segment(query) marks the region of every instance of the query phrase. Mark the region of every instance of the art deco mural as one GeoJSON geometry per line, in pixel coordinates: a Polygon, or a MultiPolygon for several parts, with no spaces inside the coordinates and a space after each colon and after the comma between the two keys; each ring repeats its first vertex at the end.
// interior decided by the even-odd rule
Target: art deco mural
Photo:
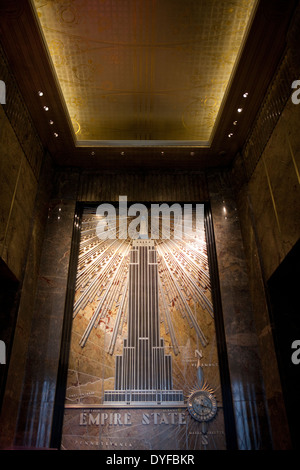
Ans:
{"type": "Polygon", "coordinates": [[[133,204],[125,214],[122,205],[101,204],[84,207],[81,219],[76,219],[74,224],[80,224],[80,238],[75,291],[62,440],[62,449],[226,449],[223,408],[214,313],[202,204],[151,204],[151,208],[143,204],[133,204]]]}

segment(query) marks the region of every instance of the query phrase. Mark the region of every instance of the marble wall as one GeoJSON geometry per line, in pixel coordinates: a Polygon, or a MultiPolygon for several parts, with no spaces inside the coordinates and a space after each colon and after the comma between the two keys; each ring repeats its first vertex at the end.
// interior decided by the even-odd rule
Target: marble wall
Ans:
{"type": "Polygon", "coordinates": [[[300,137],[299,133],[300,111],[300,106],[294,104],[289,100],[257,165],[246,187],[240,194],[247,193],[248,203],[251,207],[253,215],[253,222],[257,239],[260,249],[262,266],[265,279],[269,278],[298,240],[300,232],[300,219],[297,215],[300,209],[300,137]]]}
{"type": "Polygon", "coordinates": [[[265,282],[299,237],[299,220],[294,217],[295,209],[299,203],[299,134],[297,130],[300,108],[288,102],[262,156],[244,185],[239,174],[242,156],[237,158],[233,171],[201,173],[146,174],[140,173],[125,174],[78,172],[72,169],[53,173],[50,156],[45,156],[42,171],[37,160],[28,159],[25,146],[16,136],[15,129],[1,107],[1,149],[6,158],[1,160],[2,192],[0,246],[3,258],[23,285],[15,337],[1,420],[0,446],[13,446],[49,447],[58,371],[60,362],[61,344],[76,201],[117,201],[120,195],[127,195],[129,201],[210,201],[216,245],[225,333],[238,445],[240,449],[253,449],[270,448],[272,441],[275,448],[289,448],[289,439],[265,294],[265,282]],[[268,426],[267,411],[270,415],[271,431],[268,426]],[[235,177],[240,181],[237,188],[235,177]]]}
{"type": "Polygon", "coordinates": [[[1,156],[0,163],[0,198],[1,202],[0,209],[0,256],[18,280],[22,279],[24,267],[26,260],[28,246],[31,228],[32,216],[38,184],[37,179],[29,165],[21,146],[5,113],[2,106],[0,106],[0,152],[1,156]]]}
{"type": "Polygon", "coordinates": [[[300,206],[300,136],[299,132],[300,106],[293,103],[291,97],[293,91],[292,83],[300,77],[299,35],[300,31],[300,5],[298,5],[287,35],[285,52],[275,74],[247,140],[233,164],[231,181],[237,203],[246,258],[250,290],[260,354],[274,448],[279,449],[289,449],[291,444],[276,354],[274,346],[273,327],[270,317],[270,305],[267,284],[269,279],[300,238],[300,220],[299,216],[300,206]]]}
{"type": "Polygon", "coordinates": [[[49,447],[50,443],[52,420],[60,355],[62,332],[70,255],[76,198],[78,174],[74,173],[56,174],[53,191],[49,203],[46,228],[44,238],[35,298],[32,315],[33,316],[30,333],[30,338],[25,367],[25,374],[18,418],[17,432],[14,441],[14,445],[24,447],[49,447]]]}
{"type": "Polygon", "coordinates": [[[300,211],[300,181],[299,177],[300,165],[300,136],[299,132],[300,112],[300,105],[294,105],[289,97],[283,109],[279,114],[277,123],[258,160],[256,165],[250,175],[243,179],[240,175],[241,168],[245,167],[245,160],[247,156],[242,152],[237,158],[233,168],[232,181],[235,192],[247,262],[249,277],[249,285],[254,311],[255,324],[258,338],[271,425],[274,430],[273,436],[275,449],[290,448],[290,438],[282,396],[282,389],[278,369],[268,303],[267,282],[276,269],[299,239],[300,231],[300,219],[298,215],[300,211]]]}
{"type": "MultiPolygon", "coordinates": [[[[147,187],[152,189],[155,176],[135,175],[102,175],[89,179],[75,171],[56,172],[54,187],[51,197],[34,303],[26,363],[24,365],[25,373],[15,436],[10,435],[12,446],[49,447],[51,439],[51,429],[55,400],[55,392],[60,359],[64,311],[68,281],[68,273],[76,204],[77,200],[92,200],[97,200],[100,190],[102,200],[113,200],[113,194],[105,191],[108,186],[107,180],[113,181],[116,201],[120,189],[122,194],[132,194],[132,178],[134,178],[140,191],[135,190],[135,200],[145,201],[153,199],[154,195],[143,191],[147,187]]],[[[238,215],[227,172],[223,173],[217,172],[206,175],[172,175],[160,176],[160,188],[161,194],[159,200],[171,201],[178,187],[181,201],[191,201],[198,197],[209,198],[211,205],[220,279],[221,295],[229,368],[237,434],[237,444],[239,449],[261,449],[270,448],[271,440],[267,420],[267,415],[256,336],[253,327],[252,311],[238,215]],[[173,178],[178,184],[168,193],[166,181],[173,178]],[[184,187],[179,183],[186,178],[194,183],[184,187]]],[[[12,394],[14,385],[10,383],[11,389],[7,392],[12,394]]]]}
{"type": "MultiPolygon", "coordinates": [[[[294,216],[299,210],[299,137],[300,107],[288,102],[275,127],[255,157],[245,162],[246,151],[237,157],[233,171],[216,171],[207,173],[163,174],[159,175],[82,173],[72,169],[53,172],[50,157],[44,154],[34,132],[29,132],[30,120],[15,87],[14,98],[5,110],[0,106],[1,196],[0,255],[23,286],[20,302],[14,342],[0,424],[0,447],[50,447],[51,431],[61,350],[64,340],[62,336],[76,201],[117,201],[119,195],[127,195],[131,201],[210,201],[211,207],[218,265],[225,336],[238,449],[289,448],[289,438],[265,292],[266,282],[297,240],[300,232],[299,219],[294,216]],[[241,175],[245,167],[246,175],[241,175]]],[[[7,73],[6,61],[1,55],[1,68],[7,73]]],[[[263,132],[255,135],[255,143],[263,132]]]]}
{"type": "Polygon", "coordinates": [[[35,298],[38,280],[41,255],[42,248],[44,240],[44,231],[46,224],[48,213],[48,202],[52,187],[51,183],[53,172],[51,160],[49,156],[45,156],[37,191],[36,201],[32,215],[32,227],[23,277],[21,283],[21,291],[19,297],[17,316],[14,337],[11,354],[4,398],[1,411],[0,424],[0,447],[10,448],[14,442],[19,411],[23,388],[24,376],[26,368],[26,360],[31,342],[32,342],[31,332],[34,315],[33,307],[35,303],[35,298]]]}
{"type": "Polygon", "coordinates": [[[208,182],[218,264],[221,298],[232,395],[238,445],[238,449],[267,449],[272,447],[271,438],[266,410],[266,404],[263,380],[261,372],[261,363],[253,315],[246,261],[243,246],[237,207],[231,185],[229,172],[211,172],[208,176],[208,182]]]}
{"type": "Polygon", "coordinates": [[[0,77],[7,84],[6,97],[6,104],[0,105],[0,202],[0,256],[5,263],[19,281],[23,278],[32,225],[32,218],[38,186],[38,181],[44,156],[44,151],[16,83],[8,65],[5,55],[0,45],[0,77]]]}
{"type": "MultiPolygon", "coordinates": [[[[8,323],[14,327],[16,341],[12,342],[13,332],[7,344],[6,387],[1,410],[0,427],[0,446],[10,446],[14,438],[20,398],[22,392],[25,363],[30,336],[32,313],[32,306],[34,302],[40,255],[43,239],[43,232],[47,216],[49,192],[52,170],[51,158],[45,152],[40,142],[17,86],[9,68],[5,57],[0,46],[0,75],[7,85],[6,104],[0,106],[0,245],[0,253],[1,263],[5,264],[7,271],[17,280],[18,290],[15,299],[16,308],[5,314],[11,317],[8,323]]],[[[6,334],[5,325],[1,323],[1,340],[6,334]]]]}

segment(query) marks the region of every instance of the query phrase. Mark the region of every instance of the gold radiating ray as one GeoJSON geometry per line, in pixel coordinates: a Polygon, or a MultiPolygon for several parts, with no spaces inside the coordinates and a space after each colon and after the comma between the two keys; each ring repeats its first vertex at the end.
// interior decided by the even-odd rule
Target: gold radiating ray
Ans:
{"type": "MultiPolygon", "coordinates": [[[[108,351],[112,355],[117,337],[122,334],[122,328],[127,314],[128,278],[129,255],[131,246],[131,239],[122,240],[118,239],[120,232],[118,227],[116,233],[116,239],[100,240],[96,234],[96,228],[99,218],[93,214],[83,215],[79,252],[76,285],[76,293],[73,314],[74,319],[79,312],[83,313],[88,304],[95,303],[96,307],[92,316],[80,341],[81,346],[84,347],[93,328],[97,328],[101,319],[104,319],[109,312],[116,311],[116,318],[108,351]]],[[[172,307],[176,307],[188,323],[190,328],[194,329],[204,348],[208,342],[192,309],[192,304],[202,305],[201,307],[209,316],[213,317],[213,308],[210,298],[210,282],[205,242],[203,239],[198,239],[187,234],[182,240],[172,240],[172,231],[170,240],[156,240],[156,247],[158,255],[158,267],[161,307],[164,314],[166,331],[170,334],[172,347],[175,354],[178,354],[178,347],[172,317],[172,307]]],[[[161,225],[159,231],[162,236],[161,225]]],[[[128,222],[133,219],[129,217],[128,222]]]]}

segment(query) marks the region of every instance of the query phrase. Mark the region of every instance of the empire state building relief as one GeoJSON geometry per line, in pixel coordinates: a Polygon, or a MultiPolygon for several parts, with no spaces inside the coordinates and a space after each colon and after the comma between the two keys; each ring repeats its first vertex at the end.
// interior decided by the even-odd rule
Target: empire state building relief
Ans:
{"type": "Polygon", "coordinates": [[[156,430],[152,430],[153,442],[149,445],[149,424],[168,427],[165,446],[172,445],[186,446],[185,433],[188,426],[191,449],[203,446],[209,448],[209,441],[223,449],[225,445],[223,408],[214,313],[204,220],[200,216],[200,226],[195,227],[195,206],[186,219],[170,216],[170,236],[164,237],[161,215],[157,224],[145,217],[135,218],[127,214],[126,223],[129,236],[121,236],[122,222],[118,211],[105,221],[106,237],[99,237],[99,221],[104,220],[95,206],[85,205],[80,221],[80,232],[69,359],[65,403],[63,442],[64,448],[82,448],[74,440],[69,425],[70,419],[76,421],[79,434],[98,425],[98,438],[96,448],[106,448],[104,436],[110,436],[117,424],[124,423],[117,441],[122,448],[126,441],[129,447],[146,448],[162,445],[153,443],[157,441],[156,430]],[[125,437],[125,422],[131,424],[132,420],[136,421],[137,436],[125,437]],[[174,236],[178,224],[183,227],[182,237],[174,236]],[[135,237],[131,238],[133,224],[135,228],[135,237]],[[122,433],[122,443],[118,441],[122,433]]]}

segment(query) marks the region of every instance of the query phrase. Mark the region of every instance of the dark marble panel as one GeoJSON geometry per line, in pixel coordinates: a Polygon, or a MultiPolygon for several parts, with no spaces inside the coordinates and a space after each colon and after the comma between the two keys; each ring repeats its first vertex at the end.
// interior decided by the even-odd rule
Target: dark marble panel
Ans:
{"type": "Polygon", "coordinates": [[[193,172],[185,174],[179,174],[173,173],[170,169],[169,173],[126,174],[117,172],[108,174],[93,172],[83,172],[80,177],[79,200],[84,201],[118,201],[121,195],[127,196],[128,201],[142,202],[161,201],[188,201],[203,202],[208,200],[207,188],[204,172],[193,172]]]}
{"type": "Polygon", "coordinates": [[[24,274],[23,283],[18,312],[17,322],[15,331],[14,340],[6,386],[4,401],[1,415],[0,434],[0,446],[11,447],[14,442],[16,424],[18,417],[20,399],[22,391],[28,346],[31,340],[31,328],[34,302],[37,284],[39,266],[44,235],[44,231],[48,213],[48,203],[52,188],[51,182],[52,170],[52,165],[50,157],[46,155],[41,173],[35,207],[33,214],[33,223],[26,265],[24,274]]]}
{"type": "Polygon", "coordinates": [[[28,401],[24,400],[22,403],[23,407],[19,417],[19,423],[15,438],[14,445],[22,447],[43,448],[49,447],[53,409],[53,399],[55,392],[52,385],[47,382],[47,379],[42,382],[35,382],[30,399],[28,401]],[[43,400],[36,400],[39,396],[43,397],[43,400]]]}
{"type": "Polygon", "coordinates": [[[79,183],[79,172],[73,169],[68,170],[61,170],[56,172],[55,175],[53,184],[54,184],[52,197],[52,201],[65,201],[70,200],[75,201],[77,198],[79,183]]]}
{"type": "Polygon", "coordinates": [[[56,283],[60,283],[59,278],[66,279],[68,268],[68,263],[70,251],[70,229],[72,233],[75,205],[74,201],[53,201],[52,199],[49,209],[47,224],[47,229],[44,241],[44,247],[40,271],[41,287],[45,286],[47,283],[47,279],[49,279],[49,287],[54,287],[56,283]]]}
{"type": "Polygon", "coordinates": [[[250,195],[253,208],[258,239],[261,248],[263,264],[266,280],[270,277],[280,263],[298,240],[300,235],[300,218],[296,216],[300,210],[300,187],[299,183],[300,153],[299,123],[300,117],[300,106],[294,105],[290,99],[267,145],[248,186],[248,190],[250,195]]]}
{"type": "Polygon", "coordinates": [[[238,192],[238,207],[247,262],[249,281],[249,287],[253,308],[253,313],[257,335],[260,354],[262,371],[266,395],[272,438],[274,449],[285,449],[289,448],[289,434],[284,406],[275,350],[274,345],[273,336],[266,299],[260,261],[260,253],[256,243],[256,239],[251,220],[251,209],[247,192],[245,189],[238,192]]]}
{"type": "Polygon", "coordinates": [[[44,156],[44,150],[32,121],[30,113],[28,111],[17,84],[9,64],[0,43],[0,76],[4,80],[8,87],[7,99],[4,109],[8,120],[13,131],[17,137],[18,142],[22,148],[22,152],[26,158],[27,163],[32,170],[34,175],[38,180],[44,156]]]}
{"type": "Polygon", "coordinates": [[[231,188],[228,172],[220,173],[211,172],[208,176],[208,180],[218,263],[220,288],[230,376],[239,449],[270,448],[271,443],[265,400],[265,393],[262,381],[261,366],[258,344],[254,323],[247,270],[236,203],[231,188]]]}
{"type": "Polygon", "coordinates": [[[252,393],[250,385],[247,389],[247,400],[240,400],[235,402],[235,411],[238,440],[238,448],[241,450],[260,450],[266,448],[266,444],[269,440],[269,428],[267,420],[265,418],[265,401],[258,399],[255,393],[253,393],[253,400],[249,399],[252,393]]]}
{"type": "Polygon", "coordinates": [[[24,267],[26,260],[32,227],[32,216],[34,208],[38,184],[25,158],[23,158],[20,169],[20,173],[16,187],[15,196],[7,228],[6,247],[6,258],[2,257],[7,263],[10,268],[15,274],[18,279],[22,279],[24,267]]]}
{"type": "MultiPolygon", "coordinates": [[[[299,238],[300,232],[300,220],[297,216],[300,209],[300,188],[299,184],[300,152],[300,137],[299,130],[300,108],[289,100],[286,105],[249,181],[245,181],[237,189],[236,193],[249,275],[249,282],[259,346],[273,442],[275,449],[284,449],[289,448],[289,433],[283,398],[281,381],[280,380],[267,299],[266,282],[299,238]]],[[[247,157],[240,155],[237,159],[234,168],[234,175],[239,160],[247,157]]]]}
{"type": "Polygon", "coordinates": [[[14,200],[14,195],[19,177],[20,169],[23,159],[23,153],[9,122],[6,117],[2,107],[0,107],[0,180],[0,252],[0,256],[6,260],[8,256],[8,252],[6,244],[9,239],[8,225],[14,200]]]}
{"type": "Polygon", "coordinates": [[[75,199],[71,199],[73,189],[77,179],[71,175],[68,180],[64,174],[57,176],[49,207],[38,278],[28,352],[25,371],[25,376],[15,445],[39,447],[46,447],[50,445],[50,438],[61,344],[61,340],[67,284],[72,234],[74,221],[75,199]]]}

